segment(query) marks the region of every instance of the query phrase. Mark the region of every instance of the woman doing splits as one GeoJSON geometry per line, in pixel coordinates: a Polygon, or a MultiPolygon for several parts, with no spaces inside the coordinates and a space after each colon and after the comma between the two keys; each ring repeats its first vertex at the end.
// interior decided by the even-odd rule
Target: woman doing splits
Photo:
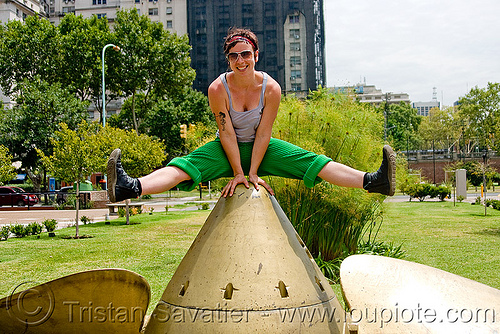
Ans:
{"type": "Polygon", "coordinates": [[[261,185],[274,195],[273,190],[260,176],[271,175],[304,180],[306,187],[312,187],[323,180],[339,186],[359,188],[363,188],[369,192],[393,196],[395,189],[395,154],[389,145],[384,146],[381,166],[376,172],[366,173],[336,162],[324,155],[319,155],[282,140],[271,137],[273,124],[277,115],[281,98],[281,87],[269,74],[254,69],[259,58],[258,39],[251,30],[234,28],[229,31],[224,43],[224,52],[231,71],[222,74],[210,84],[208,91],[209,104],[218,125],[218,134],[217,138],[183,157],[174,158],[167,166],[141,178],[130,178],[122,168],[119,149],[114,150],[108,159],[107,174],[109,201],[114,202],[147,194],[161,193],[176,186],[184,190],[192,190],[199,183],[223,177],[233,177],[222,190],[222,196],[232,196],[235,188],[239,184],[244,184],[248,189],[250,181],[258,191],[261,185]]]}

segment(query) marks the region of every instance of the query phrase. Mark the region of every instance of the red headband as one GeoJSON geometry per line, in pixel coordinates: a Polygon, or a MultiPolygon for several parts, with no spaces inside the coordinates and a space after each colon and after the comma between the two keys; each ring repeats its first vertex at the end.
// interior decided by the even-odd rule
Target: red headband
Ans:
{"type": "Polygon", "coordinates": [[[232,37],[230,41],[229,40],[229,44],[235,41],[241,41],[249,43],[254,49],[256,49],[255,44],[249,39],[243,36],[238,35],[233,37],[232,37]]]}

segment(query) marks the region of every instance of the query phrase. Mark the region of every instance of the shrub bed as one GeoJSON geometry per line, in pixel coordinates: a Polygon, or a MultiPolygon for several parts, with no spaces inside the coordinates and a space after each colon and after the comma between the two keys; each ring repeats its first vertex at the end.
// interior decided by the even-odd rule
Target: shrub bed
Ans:
{"type": "Polygon", "coordinates": [[[432,184],[424,183],[414,184],[408,185],[405,189],[405,193],[410,196],[410,202],[412,198],[418,198],[421,202],[425,200],[426,197],[435,198],[439,198],[440,201],[444,201],[446,197],[451,197],[451,190],[449,186],[445,185],[441,185],[437,186],[432,184]]]}

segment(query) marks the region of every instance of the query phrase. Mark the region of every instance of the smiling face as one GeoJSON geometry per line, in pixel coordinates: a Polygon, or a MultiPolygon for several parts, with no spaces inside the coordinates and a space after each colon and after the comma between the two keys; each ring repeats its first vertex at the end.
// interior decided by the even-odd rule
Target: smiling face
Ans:
{"type": "Polygon", "coordinates": [[[230,49],[227,56],[230,68],[233,72],[238,73],[243,73],[253,71],[258,60],[258,51],[254,52],[252,47],[249,43],[243,42],[238,42],[235,46],[230,49]],[[250,56],[248,53],[249,51],[251,54],[250,56]]]}

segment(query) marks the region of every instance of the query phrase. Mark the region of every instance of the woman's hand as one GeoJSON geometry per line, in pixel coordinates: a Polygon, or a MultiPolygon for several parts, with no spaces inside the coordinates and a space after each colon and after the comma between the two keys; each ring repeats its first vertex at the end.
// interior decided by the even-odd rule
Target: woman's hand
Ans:
{"type": "Polygon", "coordinates": [[[244,174],[236,174],[233,179],[229,181],[227,185],[223,188],[222,193],[223,198],[228,196],[226,195],[232,196],[234,192],[234,190],[238,184],[244,184],[247,189],[249,188],[249,184],[244,174]]]}
{"type": "Polygon", "coordinates": [[[259,190],[259,184],[261,184],[273,197],[274,195],[274,193],[271,187],[263,180],[255,174],[249,174],[249,181],[254,184],[254,186],[256,190],[259,190]]]}
{"type": "Polygon", "coordinates": [[[249,188],[249,181],[254,185],[255,189],[259,191],[259,184],[265,187],[270,194],[274,197],[274,193],[271,187],[263,180],[255,174],[249,175],[249,179],[248,181],[243,174],[237,174],[233,179],[229,181],[227,185],[223,188],[222,192],[222,196],[226,198],[228,194],[230,197],[234,194],[234,190],[238,184],[244,184],[247,189],[249,188]]]}

